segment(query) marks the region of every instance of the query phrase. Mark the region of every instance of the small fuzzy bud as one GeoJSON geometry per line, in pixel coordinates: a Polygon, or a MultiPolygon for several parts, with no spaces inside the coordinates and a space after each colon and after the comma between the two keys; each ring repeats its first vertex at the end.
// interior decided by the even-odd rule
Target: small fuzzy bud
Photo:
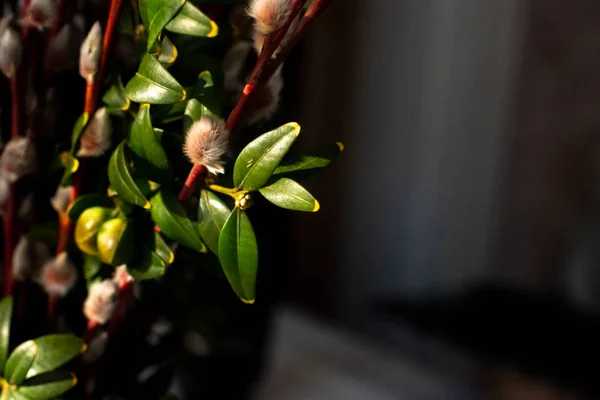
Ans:
{"type": "Polygon", "coordinates": [[[69,260],[66,252],[63,252],[54,258],[48,261],[43,265],[40,278],[41,284],[46,292],[50,295],[64,297],[71,289],[75,285],[77,278],[77,271],[73,263],[69,260]]]}
{"type": "Polygon", "coordinates": [[[45,60],[45,65],[47,70],[55,73],[74,68],[76,64],[77,54],[81,40],[81,34],[73,25],[68,24],[63,26],[56,37],[49,43],[45,60]]]}
{"type": "Polygon", "coordinates": [[[22,55],[22,49],[21,36],[13,29],[7,26],[0,37],[0,68],[6,77],[10,79],[15,75],[16,71],[20,64],[22,55]]]}
{"type": "Polygon", "coordinates": [[[290,0],[252,0],[249,6],[248,15],[255,20],[255,29],[266,36],[282,26],[289,14],[290,10],[290,0]]]}
{"type": "Polygon", "coordinates": [[[199,120],[193,123],[190,127],[186,135],[184,147],[184,152],[193,164],[200,165],[204,165],[212,174],[224,173],[224,167],[222,158],[228,150],[228,138],[229,134],[224,122],[208,116],[202,116],[199,120]]]}
{"type": "Polygon", "coordinates": [[[250,118],[249,123],[254,124],[262,120],[267,120],[271,119],[277,110],[279,104],[281,91],[283,87],[283,78],[281,72],[281,66],[273,75],[264,87],[257,93],[255,103],[254,102],[255,108],[250,118]]]}
{"type": "Polygon", "coordinates": [[[80,147],[77,153],[77,157],[98,157],[102,155],[110,148],[111,144],[112,125],[111,122],[110,117],[105,107],[104,107],[97,110],[92,120],[85,129],[80,140],[80,147]]]}
{"type": "Polygon", "coordinates": [[[56,210],[59,215],[65,213],[65,212],[70,204],[71,200],[71,194],[74,187],[70,186],[65,187],[59,185],[56,190],[55,194],[50,200],[52,207],[56,210]]]}
{"type": "Polygon", "coordinates": [[[25,17],[23,21],[24,25],[31,26],[41,30],[46,27],[47,28],[51,26],[55,18],[57,6],[57,0],[32,0],[27,8],[25,17]]]}
{"type": "MultiPolygon", "coordinates": [[[[294,35],[300,19],[294,19],[284,37],[276,50],[273,55],[276,55],[280,49],[286,45],[292,38],[294,35]]],[[[262,32],[255,28],[252,34],[253,45],[255,50],[257,54],[260,54],[265,41],[266,35],[262,32]]]]}
{"type": "Polygon", "coordinates": [[[6,208],[8,205],[8,201],[10,193],[10,184],[8,180],[1,174],[0,175],[0,215],[3,215],[6,210],[6,208]]]}
{"type": "Polygon", "coordinates": [[[79,63],[80,75],[89,83],[93,82],[97,72],[100,60],[102,49],[102,43],[103,35],[101,26],[99,22],[95,22],[81,46],[79,63]]]}
{"type": "Polygon", "coordinates": [[[27,137],[18,137],[10,140],[7,144],[0,158],[0,173],[7,178],[9,182],[15,182],[22,177],[34,172],[36,168],[36,151],[33,142],[27,137]]]}
{"type": "Polygon", "coordinates": [[[119,287],[121,287],[133,279],[127,270],[126,265],[122,265],[118,267],[117,267],[114,272],[112,281],[119,287]]]}
{"type": "Polygon", "coordinates": [[[42,265],[49,260],[51,256],[49,250],[45,244],[40,242],[31,242],[26,236],[22,236],[14,250],[12,265],[12,274],[15,280],[19,281],[23,281],[34,276],[39,270],[42,265]]]}
{"type": "Polygon", "coordinates": [[[118,296],[118,286],[111,280],[108,279],[103,281],[94,283],[89,287],[87,299],[84,301],[83,312],[88,320],[101,324],[108,322],[114,313],[116,307],[118,296]]]}

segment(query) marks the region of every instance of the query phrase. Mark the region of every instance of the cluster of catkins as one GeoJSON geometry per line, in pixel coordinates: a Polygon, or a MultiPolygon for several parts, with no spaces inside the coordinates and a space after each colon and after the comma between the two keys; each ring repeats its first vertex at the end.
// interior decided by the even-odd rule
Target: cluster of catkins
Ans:
{"type": "MultiPolygon", "coordinates": [[[[265,37],[283,25],[290,12],[290,0],[253,0],[248,9],[236,9],[232,14],[230,21],[237,33],[237,39],[223,60],[224,76],[224,89],[232,93],[234,100],[239,97],[247,77],[244,67],[245,61],[251,52],[260,53],[265,37]],[[252,17],[252,24],[248,24],[247,16],[252,17]]],[[[22,235],[15,249],[12,268],[14,279],[19,280],[32,279],[40,284],[50,296],[64,297],[77,281],[77,270],[64,251],[54,257],[44,243],[32,241],[22,235]]],[[[73,49],[79,52],[79,73],[88,84],[93,84],[97,74],[102,48],[102,27],[97,21],[84,39],[81,33],[83,24],[75,18],[72,24],[65,24],[49,44],[46,59],[46,68],[53,72],[74,67],[68,61],[77,58],[73,53],[73,49]]],[[[212,174],[224,173],[224,158],[227,152],[229,132],[224,122],[211,116],[203,116],[190,127],[187,133],[183,151],[193,164],[204,166],[212,174]]],[[[11,139],[4,147],[0,160],[0,214],[5,211],[10,185],[24,176],[34,173],[36,166],[36,148],[29,135],[11,139]]],[[[127,274],[125,266],[117,268],[113,278],[91,284],[82,310],[88,319],[98,324],[105,324],[112,316],[116,306],[119,287],[132,278],[127,274]]],[[[81,158],[102,156],[111,146],[111,123],[106,108],[99,108],[83,131],[76,157],[81,158]]],[[[21,35],[13,28],[14,16],[8,15],[0,21],[0,69],[9,79],[13,78],[20,63],[22,50],[21,35]]],[[[277,108],[283,83],[280,67],[257,96],[249,124],[271,117],[277,108]]],[[[56,9],[55,0],[32,0],[26,16],[21,20],[19,24],[41,29],[49,28],[56,9]]],[[[65,213],[72,201],[73,188],[59,186],[50,202],[61,219],[68,218],[65,213]]],[[[296,20],[288,31],[293,33],[297,24],[296,20]]],[[[281,46],[287,42],[290,32],[283,41],[281,46]]],[[[27,205],[24,200],[21,209],[27,205]]]]}

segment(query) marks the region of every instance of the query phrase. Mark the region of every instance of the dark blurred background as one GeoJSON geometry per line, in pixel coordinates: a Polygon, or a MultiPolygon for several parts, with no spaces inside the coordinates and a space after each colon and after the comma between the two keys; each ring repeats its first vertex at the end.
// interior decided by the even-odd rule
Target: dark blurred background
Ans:
{"type": "Polygon", "coordinates": [[[279,120],[297,120],[302,126],[300,145],[308,148],[332,141],[343,141],[346,149],[329,170],[307,185],[323,205],[319,214],[290,216],[291,244],[276,276],[276,307],[267,354],[269,361],[257,399],[473,399],[555,399],[600,398],[597,362],[600,355],[600,137],[600,2],[593,0],[395,0],[337,0],[286,65],[285,108],[279,120]]]}

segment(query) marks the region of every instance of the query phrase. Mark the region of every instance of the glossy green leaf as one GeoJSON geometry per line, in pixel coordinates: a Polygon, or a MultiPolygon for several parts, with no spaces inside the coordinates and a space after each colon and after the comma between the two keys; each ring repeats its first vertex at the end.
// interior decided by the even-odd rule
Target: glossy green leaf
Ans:
{"type": "Polygon", "coordinates": [[[83,113],[78,119],[73,127],[71,141],[72,148],[75,148],[76,144],[77,144],[82,133],[89,120],[89,116],[87,113],[83,113]]]}
{"type": "Polygon", "coordinates": [[[153,250],[162,261],[167,265],[169,265],[173,263],[175,256],[172,250],[167,244],[159,233],[155,232],[154,239],[154,246],[153,250]]]}
{"type": "Polygon", "coordinates": [[[26,375],[27,378],[43,373],[51,371],[61,366],[85,350],[84,340],[71,334],[54,334],[40,337],[34,340],[37,347],[37,352],[34,361],[26,375]]]}
{"type": "Polygon", "coordinates": [[[84,272],[84,276],[87,282],[94,279],[99,273],[102,266],[102,262],[99,257],[86,254],[83,254],[84,262],[83,266],[84,272]]]}
{"type": "Polygon", "coordinates": [[[25,398],[40,400],[49,399],[53,399],[69,390],[77,384],[77,379],[73,373],[66,371],[53,371],[35,376],[23,382],[15,391],[17,394],[25,396],[25,398]]]}
{"type": "Polygon", "coordinates": [[[61,186],[69,186],[71,183],[73,173],[79,168],[79,161],[73,156],[80,137],[85,127],[89,120],[89,115],[86,113],[82,113],[79,117],[73,127],[71,139],[71,148],[69,152],[65,152],[60,155],[61,163],[65,169],[61,181],[61,186]]]}
{"type": "Polygon", "coordinates": [[[135,255],[134,236],[134,230],[132,221],[125,218],[118,217],[110,219],[102,224],[98,230],[97,241],[98,254],[101,261],[116,267],[127,263],[133,259],[135,255]]]}
{"type": "Polygon", "coordinates": [[[203,189],[200,195],[198,213],[198,230],[202,238],[206,244],[213,253],[218,254],[218,242],[220,233],[225,222],[231,213],[229,208],[217,195],[210,191],[203,189]]]}
{"type": "Polygon", "coordinates": [[[124,200],[133,204],[135,204],[147,209],[150,208],[150,204],[138,187],[131,174],[129,164],[125,154],[126,148],[126,143],[123,141],[114,151],[110,159],[108,167],[108,175],[111,188],[124,200]]]}
{"type": "Polygon", "coordinates": [[[217,36],[218,32],[218,25],[215,23],[190,2],[186,2],[178,13],[165,27],[166,30],[176,33],[194,36],[207,37],[211,38],[217,36]]]}
{"type": "Polygon", "coordinates": [[[300,180],[308,178],[312,176],[317,172],[329,165],[333,159],[339,155],[343,151],[344,147],[343,144],[338,142],[316,150],[301,154],[297,157],[290,160],[284,160],[275,170],[272,178],[285,176],[296,180],[300,180]]]}
{"type": "Polygon", "coordinates": [[[233,174],[234,183],[238,188],[246,190],[256,190],[265,185],[278,165],[294,142],[300,132],[300,126],[296,123],[288,123],[272,131],[266,133],[260,136],[248,144],[239,155],[235,163],[233,174]]]}
{"type": "Polygon", "coordinates": [[[178,51],[176,47],[169,38],[165,36],[161,43],[160,48],[160,53],[158,57],[158,60],[163,66],[168,67],[173,64],[176,60],[178,55],[178,51]]]}
{"type": "Polygon", "coordinates": [[[171,191],[161,189],[151,200],[152,207],[151,212],[152,218],[164,234],[170,238],[191,249],[201,252],[206,252],[206,248],[201,240],[199,233],[196,230],[193,222],[189,219],[177,198],[171,191]]]}
{"type": "Polygon", "coordinates": [[[205,115],[220,119],[220,117],[214,113],[209,110],[205,105],[201,104],[198,100],[194,99],[190,99],[187,103],[184,114],[183,124],[185,133],[193,123],[198,120],[205,115]]]}
{"type": "Polygon", "coordinates": [[[4,377],[10,384],[20,384],[26,377],[28,372],[35,360],[38,349],[36,343],[32,340],[28,340],[15,348],[8,358],[4,370],[4,377]]]}
{"type": "Polygon", "coordinates": [[[0,371],[5,363],[7,359],[9,347],[10,331],[13,303],[12,297],[8,296],[3,298],[0,302],[0,371]]]}
{"type": "Polygon", "coordinates": [[[130,275],[137,280],[141,280],[158,278],[164,274],[166,266],[165,262],[154,252],[145,247],[138,252],[138,256],[132,261],[127,264],[127,269],[130,275]]]}
{"type": "Polygon", "coordinates": [[[113,109],[117,110],[126,111],[130,105],[130,101],[125,94],[123,83],[120,75],[117,76],[113,83],[103,96],[102,99],[109,109],[109,110],[113,109]]]}
{"type": "Polygon", "coordinates": [[[111,199],[104,195],[98,194],[87,194],[78,197],[68,208],[66,212],[68,216],[72,221],[76,221],[83,212],[87,209],[93,207],[97,207],[110,208],[114,207],[114,203],[111,199]]]}
{"type": "Polygon", "coordinates": [[[147,48],[149,52],[154,46],[161,32],[172,18],[177,14],[184,4],[186,0],[140,0],[139,5],[140,15],[145,26],[148,32],[148,41],[147,48]]]}
{"type": "Polygon", "coordinates": [[[130,100],[140,103],[159,104],[168,104],[182,102],[186,97],[186,92],[183,88],[167,70],[153,56],[146,54],[143,57],[138,70],[133,78],[130,80],[125,88],[125,93],[130,100]]]}
{"type": "Polygon", "coordinates": [[[171,165],[159,139],[156,135],[153,129],[150,118],[149,104],[143,104],[140,108],[136,118],[131,127],[130,143],[130,147],[132,151],[136,168],[142,172],[147,178],[157,182],[162,182],[169,181],[172,177],[171,165]]]}
{"type": "Polygon", "coordinates": [[[270,202],[282,208],[298,211],[311,212],[315,212],[319,210],[320,206],[318,202],[306,189],[296,182],[288,178],[281,178],[274,183],[258,190],[270,202]]]}
{"type": "Polygon", "coordinates": [[[255,292],[256,276],[258,264],[258,252],[255,234],[251,224],[245,212],[236,207],[230,214],[221,231],[218,244],[219,253],[219,259],[225,274],[232,288],[242,301],[249,304],[254,303],[255,297],[255,292]]]}

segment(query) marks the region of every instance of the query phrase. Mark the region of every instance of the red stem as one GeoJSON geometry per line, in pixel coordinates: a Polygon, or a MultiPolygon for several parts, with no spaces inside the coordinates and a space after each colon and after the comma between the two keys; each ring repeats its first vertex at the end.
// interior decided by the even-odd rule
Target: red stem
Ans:
{"type": "Polygon", "coordinates": [[[22,92],[20,86],[20,75],[21,75],[17,69],[14,77],[10,79],[11,99],[12,112],[11,129],[11,137],[14,138],[18,137],[21,133],[21,129],[20,125],[21,121],[21,102],[20,95],[22,92]]]}
{"type": "Polygon", "coordinates": [[[194,165],[190,171],[185,183],[179,194],[179,199],[183,201],[187,199],[192,195],[195,188],[197,182],[204,173],[206,169],[203,165],[194,165]]]}

